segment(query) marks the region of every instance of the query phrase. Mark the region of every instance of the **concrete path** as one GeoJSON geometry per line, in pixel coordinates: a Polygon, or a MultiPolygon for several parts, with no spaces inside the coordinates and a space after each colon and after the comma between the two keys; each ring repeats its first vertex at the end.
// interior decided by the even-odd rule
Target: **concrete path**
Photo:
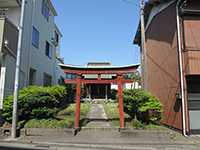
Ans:
{"type": "Polygon", "coordinates": [[[86,127],[91,127],[98,128],[103,127],[101,128],[110,127],[110,125],[108,121],[108,119],[106,115],[105,111],[102,104],[92,104],[90,112],[89,112],[87,117],[89,121],[89,122],[86,127]]]}

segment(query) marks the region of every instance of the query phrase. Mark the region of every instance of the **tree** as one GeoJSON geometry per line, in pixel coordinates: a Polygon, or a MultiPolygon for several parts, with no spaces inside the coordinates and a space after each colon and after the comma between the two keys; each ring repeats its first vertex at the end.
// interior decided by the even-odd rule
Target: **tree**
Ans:
{"type": "Polygon", "coordinates": [[[138,71],[136,72],[131,75],[131,79],[135,80],[134,81],[134,90],[136,87],[135,88],[136,84],[135,85],[136,82],[140,84],[141,82],[141,77],[139,71],[138,71]]]}

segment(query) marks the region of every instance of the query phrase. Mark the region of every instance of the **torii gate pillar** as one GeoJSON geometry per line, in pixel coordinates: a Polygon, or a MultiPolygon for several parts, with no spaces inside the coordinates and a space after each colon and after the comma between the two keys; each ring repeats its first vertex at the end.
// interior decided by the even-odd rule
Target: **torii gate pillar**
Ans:
{"type": "Polygon", "coordinates": [[[123,85],[122,81],[123,77],[122,75],[117,75],[117,79],[118,89],[118,94],[119,104],[119,108],[120,122],[120,129],[123,129],[124,127],[124,111],[123,106],[124,108],[123,103],[123,87],[122,83],[123,85]]]}
{"type": "Polygon", "coordinates": [[[76,104],[75,119],[75,125],[74,123],[75,130],[79,129],[79,125],[80,113],[80,104],[81,90],[81,78],[78,74],[77,76],[76,81],[76,104]]]}

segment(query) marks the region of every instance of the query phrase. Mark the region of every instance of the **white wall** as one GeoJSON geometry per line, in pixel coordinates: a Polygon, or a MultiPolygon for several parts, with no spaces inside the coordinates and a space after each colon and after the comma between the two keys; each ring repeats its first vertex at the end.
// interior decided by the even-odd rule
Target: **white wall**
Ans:
{"type": "Polygon", "coordinates": [[[57,69],[56,52],[56,48],[51,42],[52,37],[55,30],[54,17],[52,13],[51,16],[48,21],[46,20],[42,14],[42,0],[30,0],[26,10],[26,22],[28,22],[31,24],[26,24],[27,28],[25,28],[24,36],[24,49],[29,49],[28,54],[24,54],[27,56],[24,58],[24,62],[27,62],[28,66],[27,67],[27,81],[29,81],[29,69],[32,68],[36,70],[36,84],[39,85],[43,85],[43,74],[46,73],[52,76],[52,84],[57,84],[57,72],[55,71],[60,71],[58,67],[57,69]],[[35,48],[32,44],[32,26],[36,27],[36,28],[39,32],[39,39],[40,37],[39,44],[39,48],[35,48]],[[46,41],[47,41],[51,44],[52,48],[52,56],[51,60],[48,56],[45,55],[45,51],[46,41]],[[28,38],[29,43],[25,42],[28,38]],[[27,43],[28,45],[25,44],[27,43]]]}
{"type": "Polygon", "coordinates": [[[117,90],[118,89],[118,85],[116,84],[111,84],[111,89],[113,89],[117,90]]]}
{"type": "Polygon", "coordinates": [[[53,13],[51,16],[48,21],[45,19],[41,12],[42,8],[42,0],[39,0],[35,1],[35,8],[33,7],[34,14],[33,15],[32,23],[34,27],[36,27],[40,34],[40,38],[39,47],[38,49],[33,46],[31,42],[30,45],[30,67],[31,67],[37,70],[36,77],[36,84],[41,85],[43,84],[43,76],[44,72],[52,76],[52,80],[53,84],[56,84],[57,83],[56,74],[56,64],[57,66],[56,59],[56,49],[53,44],[51,44],[51,39],[54,32],[55,31],[54,18],[53,13]],[[52,53],[52,57],[51,59],[45,55],[45,51],[46,41],[47,41],[50,43],[53,49],[52,53]]]}
{"type": "Polygon", "coordinates": [[[125,89],[137,89],[141,88],[138,82],[134,82],[132,83],[126,83],[124,86],[125,89]]]}
{"type": "Polygon", "coordinates": [[[5,58],[4,65],[6,69],[5,84],[4,91],[4,95],[8,95],[12,94],[14,87],[15,71],[15,66],[16,62],[15,58],[9,55],[6,55],[5,58]]]}
{"type": "MultiPolygon", "coordinates": [[[[134,89],[135,88],[136,89],[140,89],[141,87],[138,82],[135,82],[131,83],[127,83],[123,84],[123,89],[134,89]]],[[[117,84],[111,84],[111,89],[113,89],[117,90],[118,88],[117,84]]]]}

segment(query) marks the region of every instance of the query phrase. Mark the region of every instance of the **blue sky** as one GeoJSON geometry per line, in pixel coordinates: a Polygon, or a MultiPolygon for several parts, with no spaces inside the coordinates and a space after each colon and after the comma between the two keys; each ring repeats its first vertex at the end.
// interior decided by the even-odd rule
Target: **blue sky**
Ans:
{"type": "Polygon", "coordinates": [[[53,3],[58,13],[58,15],[55,20],[63,35],[61,43],[61,54],[65,59],[65,63],[67,64],[84,65],[88,62],[95,61],[107,61],[112,63],[112,65],[123,65],[134,64],[139,63],[139,51],[138,47],[133,45],[132,43],[137,27],[139,19],[139,5],[136,5],[137,2],[139,4],[138,0],[52,0],[53,3]]]}

